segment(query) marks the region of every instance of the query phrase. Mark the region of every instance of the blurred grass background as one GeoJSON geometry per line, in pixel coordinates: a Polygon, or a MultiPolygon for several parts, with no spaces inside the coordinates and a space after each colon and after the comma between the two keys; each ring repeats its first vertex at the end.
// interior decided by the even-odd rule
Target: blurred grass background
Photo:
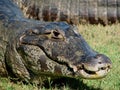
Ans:
{"type": "MultiPolygon", "coordinates": [[[[96,80],[91,80],[83,79],[82,81],[85,85],[78,84],[78,82],[74,81],[70,81],[73,82],[69,84],[74,85],[74,88],[75,86],[77,90],[88,90],[88,86],[90,90],[120,90],[120,24],[110,25],[103,27],[105,26],[99,25],[91,25],[87,24],[89,25],[80,25],[78,26],[80,34],[82,35],[91,47],[95,50],[108,56],[111,60],[113,64],[112,70],[111,71],[105,78],[96,80]],[[94,88],[99,88],[97,89],[92,89],[94,88]]],[[[0,78],[0,90],[38,90],[38,89],[36,85],[28,84],[24,84],[20,82],[14,83],[12,82],[8,79],[4,78],[0,78]]],[[[64,85],[62,89],[61,90],[73,90],[68,85],[64,85]]],[[[57,87],[50,87],[49,90],[60,90],[57,87]]],[[[46,90],[46,88],[44,86],[43,88],[39,88],[39,90],[46,90]]]]}

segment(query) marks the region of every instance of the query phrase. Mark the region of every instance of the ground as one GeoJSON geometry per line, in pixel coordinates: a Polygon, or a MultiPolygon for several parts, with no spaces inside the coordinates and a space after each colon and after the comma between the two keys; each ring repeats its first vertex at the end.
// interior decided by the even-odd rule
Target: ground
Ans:
{"type": "MultiPolygon", "coordinates": [[[[92,48],[97,51],[101,53],[106,54],[111,60],[113,64],[112,70],[111,71],[105,78],[97,80],[88,80],[84,79],[83,82],[84,83],[82,87],[81,83],[79,86],[76,81],[75,83],[74,81],[74,87],[76,87],[80,89],[81,90],[89,90],[87,89],[94,90],[91,88],[96,88],[102,90],[120,90],[120,24],[116,24],[114,25],[110,25],[103,27],[105,26],[99,25],[79,25],[79,31],[81,34],[92,48]]],[[[12,82],[8,79],[4,78],[0,78],[0,90],[38,90],[37,86],[35,85],[27,84],[27,85],[20,82],[17,82],[16,84],[12,82]]],[[[65,90],[70,90],[70,89],[69,85],[67,85],[62,88],[65,90]]],[[[50,90],[57,90],[57,87],[53,88],[51,85],[50,90]]],[[[42,88],[39,89],[41,90],[46,90],[46,88],[44,87],[42,88]]],[[[73,84],[72,82],[71,85],[73,84]]]]}

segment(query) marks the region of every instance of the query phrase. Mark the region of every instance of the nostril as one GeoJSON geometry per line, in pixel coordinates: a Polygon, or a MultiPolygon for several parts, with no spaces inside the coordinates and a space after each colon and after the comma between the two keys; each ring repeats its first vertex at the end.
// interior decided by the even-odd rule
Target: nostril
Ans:
{"type": "Polygon", "coordinates": [[[100,64],[102,64],[102,62],[97,62],[100,64]]]}
{"type": "Polygon", "coordinates": [[[101,67],[101,70],[105,70],[107,68],[105,67],[101,67]]]}
{"type": "Polygon", "coordinates": [[[107,66],[109,69],[113,67],[110,65],[107,66]]]}

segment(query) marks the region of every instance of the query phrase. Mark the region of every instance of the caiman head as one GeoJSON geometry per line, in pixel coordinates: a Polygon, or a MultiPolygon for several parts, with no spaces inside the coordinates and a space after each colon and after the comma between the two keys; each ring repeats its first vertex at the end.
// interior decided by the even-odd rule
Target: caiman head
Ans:
{"type": "Polygon", "coordinates": [[[61,75],[66,76],[80,77],[88,79],[95,79],[104,77],[107,75],[111,68],[111,62],[109,58],[105,55],[104,54],[100,54],[92,49],[90,47],[83,38],[77,31],[77,28],[73,26],[67,24],[63,22],[51,22],[53,23],[48,23],[44,24],[25,30],[19,37],[19,45],[17,46],[18,50],[18,51],[24,59],[24,63],[27,68],[29,68],[30,71],[35,73],[40,72],[43,74],[61,75]],[[22,54],[21,52],[22,50],[22,54]]]}

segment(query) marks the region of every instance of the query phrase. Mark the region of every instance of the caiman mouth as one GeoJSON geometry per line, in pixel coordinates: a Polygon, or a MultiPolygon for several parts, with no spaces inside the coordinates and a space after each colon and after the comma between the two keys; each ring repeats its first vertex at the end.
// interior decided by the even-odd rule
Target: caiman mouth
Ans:
{"type": "MultiPolygon", "coordinates": [[[[82,78],[89,79],[97,79],[105,77],[107,75],[111,68],[111,65],[106,65],[103,67],[98,67],[98,69],[96,70],[91,69],[91,67],[84,65],[83,65],[77,70],[76,75],[77,73],[77,77],[78,75],[82,77],[82,78]]],[[[93,66],[92,68],[94,68],[93,66]]]]}
{"type": "Polygon", "coordinates": [[[84,68],[83,71],[84,69],[84,73],[85,72],[92,75],[92,74],[96,74],[96,72],[94,71],[90,71],[84,68]]]}

